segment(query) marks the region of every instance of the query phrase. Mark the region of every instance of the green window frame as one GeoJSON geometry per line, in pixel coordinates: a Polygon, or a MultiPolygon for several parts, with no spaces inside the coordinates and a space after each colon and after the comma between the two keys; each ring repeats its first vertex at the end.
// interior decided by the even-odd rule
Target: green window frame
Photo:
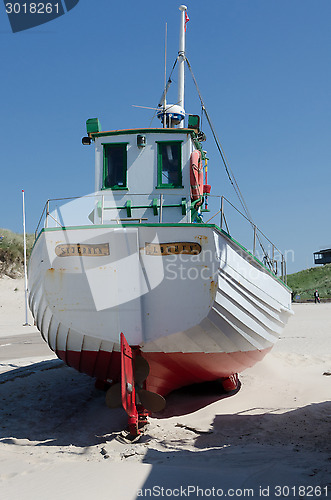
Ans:
{"type": "Polygon", "coordinates": [[[102,189],[123,190],[127,190],[127,148],[128,142],[124,143],[103,143],[103,182],[102,189]]]}
{"type": "Polygon", "coordinates": [[[182,183],[182,145],[183,141],[156,141],[157,145],[157,188],[168,188],[170,189],[183,188],[182,183]]]}

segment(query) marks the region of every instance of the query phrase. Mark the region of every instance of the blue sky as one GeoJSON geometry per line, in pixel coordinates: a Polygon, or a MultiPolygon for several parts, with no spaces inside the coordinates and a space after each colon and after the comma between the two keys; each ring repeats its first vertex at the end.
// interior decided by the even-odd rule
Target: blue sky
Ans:
{"type": "MultiPolygon", "coordinates": [[[[313,266],[312,252],[331,245],[330,222],[331,205],[330,155],[331,49],[331,2],[327,0],[188,0],[187,54],[199,84],[200,89],[230,165],[236,177],[255,222],[280,249],[289,251],[288,271],[293,272],[313,266]]],[[[164,77],[164,30],[168,22],[168,71],[174,62],[178,50],[179,0],[141,1],[81,0],[76,7],[60,18],[31,30],[12,34],[4,6],[0,3],[0,36],[2,44],[1,71],[1,172],[0,227],[22,232],[21,189],[26,192],[27,230],[33,232],[47,198],[85,195],[94,189],[94,148],[81,146],[87,117],[98,117],[104,130],[149,126],[153,112],[130,105],[156,106],[162,93],[164,77]]],[[[238,204],[216,151],[210,132],[204,121],[209,161],[209,180],[213,187],[213,194],[223,194],[238,204]]],[[[200,114],[200,106],[188,74],[185,94],[186,112],[200,114]]],[[[177,75],[168,99],[175,101],[177,75]]],[[[151,125],[159,126],[156,118],[151,125]]],[[[233,234],[239,241],[241,234],[233,234]]]]}

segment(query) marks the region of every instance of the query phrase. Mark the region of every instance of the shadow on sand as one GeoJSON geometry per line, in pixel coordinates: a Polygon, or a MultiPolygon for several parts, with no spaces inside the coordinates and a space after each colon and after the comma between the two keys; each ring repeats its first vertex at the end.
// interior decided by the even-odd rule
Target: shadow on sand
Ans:
{"type": "Polygon", "coordinates": [[[166,408],[162,411],[152,416],[158,419],[162,419],[177,416],[187,415],[205,407],[217,401],[231,397],[238,393],[241,387],[240,381],[237,389],[235,391],[225,392],[220,381],[213,381],[190,385],[174,391],[166,397],[166,408]]]}
{"type": "MultiPolygon", "coordinates": [[[[0,414],[2,424],[0,430],[0,441],[9,443],[12,438],[41,442],[45,445],[54,445],[59,446],[72,445],[80,447],[85,447],[107,442],[114,435],[127,427],[127,416],[122,408],[110,410],[105,404],[105,393],[95,389],[93,379],[66,366],[60,360],[51,360],[16,369],[0,375],[0,383],[2,404],[0,414]]],[[[167,405],[166,409],[152,417],[162,419],[191,413],[214,402],[231,396],[239,390],[229,393],[225,393],[220,383],[215,382],[197,384],[175,391],[167,397],[167,405]]]]}
{"type": "Polygon", "coordinates": [[[145,464],[153,464],[152,470],[137,494],[136,499],[154,492],[154,496],[178,496],[178,490],[182,495],[192,498],[228,496],[258,498],[290,498],[298,500],[306,493],[306,497],[318,498],[331,496],[331,464],[330,429],[331,401],[308,405],[298,409],[276,409],[248,408],[244,413],[215,415],[209,431],[200,430],[195,417],[195,425],[181,426],[176,436],[172,435],[160,442],[162,449],[149,448],[143,460],[145,464]]]}
{"type": "Polygon", "coordinates": [[[43,362],[31,365],[25,369],[13,370],[6,374],[0,375],[1,406],[0,413],[1,422],[0,429],[0,442],[10,442],[14,439],[25,439],[38,442],[42,445],[50,445],[61,446],[72,445],[83,448],[106,442],[108,435],[125,427],[127,420],[124,410],[120,409],[110,410],[105,404],[105,394],[95,389],[93,379],[66,366],[57,360],[47,362],[46,370],[43,362]]]}
{"type": "MultiPolygon", "coordinates": [[[[167,398],[168,406],[158,418],[153,418],[150,430],[140,444],[143,449],[140,461],[153,466],[141,489],[150,489],[155,487],[174,488],[198,485],[202,488],[255,488],[255,499],[261,496],[256,488],[277,485],[327,485],[331,473],[330,427],[331,402],[312,404],[296,409],[273,409],[249,408],[244,412],[233,414],[217,414],[212,417],[208,431],[195,429],[197,414],[192,425],[190,413],[229,396],[220,391],[219,383],[194,386],[176,391],[167,398]],[[173,417],[184,416],[180,420],[181,426],[173,417]]],[[[35,446],[74,446],[80,448],[83,454],[86,447],[103,444],[111,448],[114,436],[127,426],[127,417],[123,409],[110,410],[106,407],[104,393],[95,389],[93,379],[63,365],[59,365],[54,369],[37,370],[23,377],[13,369],[11,380],[3,381],[0,375],[1,405],[0,443],[16,444],[19,439],[35,442],[35,446]]],[[[221,410],[221,406],[214,406],[210,413],[221,410]]],[[[202,497],[191,492],[190,498],[202,497]]],[[[269,498],[275,497],[269,492],[269,498]]]]}

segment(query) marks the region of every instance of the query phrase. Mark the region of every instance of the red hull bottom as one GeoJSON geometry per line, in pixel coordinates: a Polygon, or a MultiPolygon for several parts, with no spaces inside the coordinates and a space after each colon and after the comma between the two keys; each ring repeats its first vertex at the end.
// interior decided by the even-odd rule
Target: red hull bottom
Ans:
{"type": "MultiPolygon", "coordinates": [[[[146,382],[146,388],[150,391],[155,392],[164,396],[174,390],[187,385],[220,379],[227,378],[252,366],[263,358],[272,348],[268,348],[263,350],[228,353],[181,353],[141,352],[142,356],[146,359],[150,367],[150,373],[146,382]]],[[[121,367],[120,352],[114,351],[110,352],[104,351],[83,351],[79,352],[75,351],[56,351],[57,356],[70,366],[83,373],[96,378],[101,381],[116,382],[120,380],[121,367]]]]}

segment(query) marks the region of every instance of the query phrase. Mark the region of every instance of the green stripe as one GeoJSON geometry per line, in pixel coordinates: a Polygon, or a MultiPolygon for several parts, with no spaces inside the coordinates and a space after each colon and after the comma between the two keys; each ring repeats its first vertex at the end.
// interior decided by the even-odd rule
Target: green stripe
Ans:
{"type": "Polygon", "coordinates": [[[120,225],[118,224],[114,224],[86,226],[72,226],[57,228],[43,228],[38,235],[35,242],[33,248],[37,241],[43,232],[62,231],[70,230],[110,228],[129,227],[189,227],[210,228],[215,229],[245,252],[248,255],[257,263],[264,268],[267,272],[284,286],[291,292],[291,288],[277,276],[268,268],[256,257],[250,252],[247,249],[218,226],[216,224],[194,223],[125,223],[120,225]]]}

